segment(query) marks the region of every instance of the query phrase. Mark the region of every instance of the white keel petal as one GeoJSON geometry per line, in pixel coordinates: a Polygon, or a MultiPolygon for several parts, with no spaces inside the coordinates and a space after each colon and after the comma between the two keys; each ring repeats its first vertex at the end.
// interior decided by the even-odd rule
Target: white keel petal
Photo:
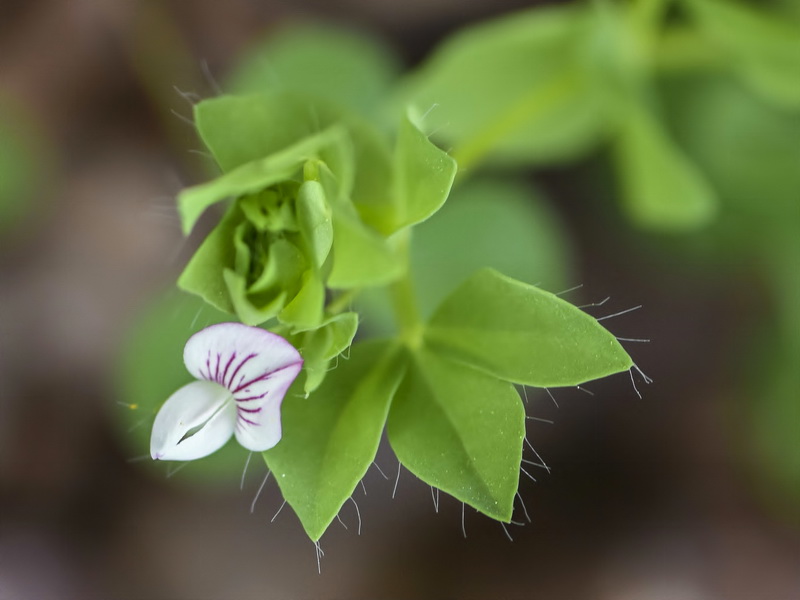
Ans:
{"type": "Polygon", "coordinates": [[[237,418],[237,412],[229,390],[218,384],[207,381],[196,381],[181,388],[168,398],[158,413],[154,422],[151,437],[151,457],[156,460],[177,460],[184,461],[198,459],[211,454],[223,446],[233,434],[237,418]]]}

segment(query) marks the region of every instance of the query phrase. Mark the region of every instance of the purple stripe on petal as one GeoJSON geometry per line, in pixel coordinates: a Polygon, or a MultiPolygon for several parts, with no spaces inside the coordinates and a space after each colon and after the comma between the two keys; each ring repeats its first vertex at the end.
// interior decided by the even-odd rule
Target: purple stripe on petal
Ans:
{"type": "Polygon", "coordinates": [[[229,390],[235,378],[243,366],[249,361],[257,356],[257,353],[251,353],[242,360],[235,369],[231,375],[230,380],[224,384],[229,390]]]}
{"type": "Polygon", "coordinates": [[[239,420],[251,425],[255,426],[259,426],[259,424],[240,415],[237,416],[239,420]]]}
{"type": "Polygon", "coordinates": [[[237,410],[240,411],[253,414],[261,412],[263,407],[251,408],[237,407],[237,410]]]}
{"type": "Polygon", "coordinates": [[[216,353],[217,360],[215,370],[214,381],[218,383],[221,383],[219,375],[219,372],[221,360],[221,353],[217,352],[219,353],[216,353]]]}
{"type": "Polygon", "coordinates": [[[237,388],[231,391],[235,394],[245,389],[254,384],[259,382],[268,380],[276,371],[271,371],[273,372],[266,373],[249,381],[245,383],[239,384],[237,388]]]}
{"type": "Polygon", "coordinates": [[[237,355],[235,350],[231,355],[223,371],[221,384],[224,386],[227,379],[227,374],[230,367],[232,363],[235,359],[237,355]]]}
{"type": "Polygon", "coordinates": [[[245,398],[237,398],[234,396],[235,401],[238,402],[246,402],[250,401],[259,400],[263,398],[268,394],[269,394],[270,390],[268,390],[263,393],[259,395],[247,397],[245,398]]]}

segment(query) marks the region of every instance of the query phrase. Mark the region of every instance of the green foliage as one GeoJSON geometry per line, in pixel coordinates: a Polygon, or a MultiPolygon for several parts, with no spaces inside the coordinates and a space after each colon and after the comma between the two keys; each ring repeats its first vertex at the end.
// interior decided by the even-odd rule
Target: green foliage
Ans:
{"type": "Polygon", "coordinates": [[[756,222],[774,219],[784,222],[788,218],[797,220],[798,190],[800,185],[800,119],[796,112],[774,110],[770,105],[734,80],[721,76],[696,76],[670,77],[664,84],[667,112],[670,127],[686,152],[702,169],[718,193],[726,211],[740,216],[749,228],[756,222]]]}
{"type": "Polygon", "coordinates": [[[296,512],[310,538],[315,541],[319,539],[370,466],[375,457],[390,403],[402,375],[404,367],[397,346],[383,341],[354,346],[349,360],[341,363],[309,399],[289,391],[283,405],[283,439],[276,447],[263,454],[281,489],[283,496],[296,512]]]}
{"type": "Polygon", "coordinates": [[[684,230],[706,225],[715,215],[717,208],[717,197],[702,173],[668,137],[656,120],[640,107],[632,106],[627,117],[621,125],[616,142],[616,156],[626,208],[632,219],[641,226],[666,230],[684,230]]]}
{"type": "Polygon", "coordinates": [[[359,192],[355,174],[358,156],[370,154],[371,147],[359,148],[359,143],[368,138],[357,126],[353,135],[342,122],[335,121],[336,110],[290,93],[217,98],[196,105],[196,119],[201,137],[226,172],[213,181],[183,191],[178,200],[185,231],[189,231],[204,210],[212,204],[232,197],[236,201],[218,227],[210,234],[190,262],[178,283],[183,289],[200,295],[219,309],[235,312],[245,324],[257,325],[276,317],[298,331],[320,326],[323,318],[325,286],[343,288],[384,283],[398,276],[401,270],[384,238],[361,220],[351,198],[359,192]]]}
{"type": "Polygon", "coordinates": [[[730,68],[739,74],[745,82],[767,99],[788,108],[800,108],[800,51],[797,46],[800,33],[800,16],[771,14],[739,1],[723,0],[683,0],[703,31],[730,56],[730,68]]]}
{"type": "MultiPolygon", "coordinates": [[[[210,206],[226,202],[225,214],[199,247],[179,279],[179,286],[216,308],[213,319],[224,320],[223,310],[246,324],[263,326],[287,338],[304,356],[303,373],[283,400],[283,440],[263,456],[311,539],[319,539],[373,461],[384,426],[400,462],[421,479],[496,519],[509,522],[517,489],[525,428],[524,408],[513,385],[567,386],[630,369],[633,362],[614,337],[586,313],[529,283],[542,280],[554,289],[565,285],[569,253],[558,223],[541,197],[514,179],[478,178],[466,183],[447,204],[459,161],[470,170],[483,162],[507,165],[565,160],[585,153],[605,138],[615,136],[636,217],[645,224],[663,228],[698,226],[713,213],[713,194],[650,112],[619,120],[620,95],[640,92],[616,80],[606,87],[607,74],[618,71],[612,55],[595,56],[597,44],[611,30],[593,8],[575,6],[525,12],[457,35],[391,97],[404,100],[393,132],[376,120],[390,113],[379,105],[393,75],[391,59],[369,41],[331,30],[295,29],[258,50],[233,77],[234,87],[249,94],[204,100],[194,109],[198,133],[220,166],[220,176],[181,192],[179,209],[186,234],[210,206]],[[391,303],[400,328],[386,341],[353,342],[362,319],[349,307],[358,296],[367,330],[381,330],[379,313],[391,303]],[[455,146],[452,157],[431,141],[426,132],[438,127],[435,137],[455,146]]],[[[181,322],[165,325],[160,318],[141,330],[141,353],[128,370],[147,382],[159,377],[158,389],[135,388],[131,402],[147,396],[149,413],[185,380],[176,380],[178,344],[195,325],[181,309],[181,322]],[[168,343],[152,342],[160,326],[168,343]],[[143,353],[148,342],[160,352],[143,353]]]]}
{"type": "Polygon", "coordinates": [[[483,178],[470,180],[455,190],[450,200],[434,218],[415,228],[411,256],[411,269],[422,315],[429,316],[452,291],[478,269],[490,267],[523,282],[542,284],[550,290],[565,289],[571,280],[571,257],[566,233],[544,196],[529,187],[510,178],[483,178]]]}
{"type": "Polygon", "coordinates": [[[408,373],[399,388],[390,413],[387,430],[392,447],[403,465],[425,482],[439,488],[493,518],[507,522],[511,519],[518,482],[523,440],[525,432],[525,413],[514,386],[422,347],[413,353],[408,373]]]}
{"type": "Polygon", "coordinates": [[[303,349],[304,367],[306,378],[303,391],[308,394],[314,391],[324,379],[332,361],[349,348],[354,338],[358,328],[358,315],[353,312],[347,312],[330,317],[319,327],[299,332],[288,339],[294,346],[303,349]]]}
{"type": "Polygon", "coordinates": [[[359,32],[338,29],[327,26],[302,25],[298,24],[272,33],[265,41],[247,52],[228,83],[235,94],[289,90],[326,99],[359,112],[374,110],[381,98],[386,94],[399,66],[393,52],[378,39],[359,32]]]}
{"type": "MultiPolygon", "coordinates": [[[[452,291],[478,269],[490,267],[521,281],[544,284],[548,289],[565,289],[571,280],[571,259],[565,231],[543,196],[520,182],[507,178],[480,178],[468,180],[453,191],[450,199],[434,217],[414,228],[410,257],[410,274],[422,317],[427,318],[452,291]]],[[[377,288],[361,292],[356,303],[359,311],[364,315],[365,327],[373,335],[391,335],[394,331],[394,320],[386,289],[377,288]]]]}
{"type": "Polygon", "coordinates": [[[631,359],[616,339],[592,317],[551,293],[511,279],[490,269],[485,269],[478,272],[448,297],[434,314],[425,330],[425,341],[442,352],[502,379],[516,383],[540,387],[571,386],[632,368],[631,359]]]}
{"type": "Polygon", "coordinates": [[[402,98],[411,100],[420,110],[429,111],[425,121],[446,144],[455,146],[454,155],[464,169],[484,159],[502,163],[545,162],[573,157],[584,152],[598,141],[605,127],[607,104],[606,89],[591,66],[593,47],[591,12],[584,7],[569,6],[532,9],[468,29],[447,40],[406,83],[402,98]]]}
{"type": "MultiPolygon", "coordinates": [[[[183,364],[183,349],[189,337],[207,326],[229,320],[229,316],[213,308],[199,298],[173,289],[138,317],[121,352],[117,374],[120,406],[115,406],[113,413],[127,452],[131,457],[149,457],[150,434],[155,416],[162,403],[178,389],[194,380],[183,364]]],[[[223,449],[195,464],[188,466],[175,481],[194,486],[205,486],[221,482],[238,482],[247,453],[237,443],[228,443],[223,449]]],[[[136,463],[161,480],[164,476],[164,465],[148,460],[136,463]]]]}
{"type": "Polygon", "coordinates": [[[457,170],[456,162],[431,142],[409,119],[405,118],[401,122],[395,154],[394,184],[393,197],[396,209],[390,233],[426,220],[441,208],[447,198],[457,170]]]}

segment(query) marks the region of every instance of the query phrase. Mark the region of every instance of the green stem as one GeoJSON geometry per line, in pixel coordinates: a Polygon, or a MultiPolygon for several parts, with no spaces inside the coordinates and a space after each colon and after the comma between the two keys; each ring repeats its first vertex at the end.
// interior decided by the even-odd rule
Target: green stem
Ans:
{"type": "Polygon", "coordinates": [[[410,244],[410,231],[406,230],[398,235],[397,244],[398,254],[405,263],[404,275],[389,286],[389,292],[391,297],[400,338],[404,340],[410,347],[418,347],[421,342],[422,330],[422,324],[411,279],[410,258],[409,250],[410,244]]]}
{"type": "Polygon", "coordinates": [[[499,141],[522,126],[525,122],[546,117],[549,111],[557,107],[564,98],[575,92],[578,82],[574,73],[567,72],[535,88],[507,110],[497,114],[498,118],[491,122],[465,143],[454,150],[451,154],[459,166],[459,174],[469,170],[493,150],[499,141]]]}
{"type": "Polygon", "coordinates": [[[335,315],[340,313],[349,307],[351,303],[360,292],[362,288],[354,288],[343,292],[335,298],[327,305],[326,310],[330,314],[335,315]]]}

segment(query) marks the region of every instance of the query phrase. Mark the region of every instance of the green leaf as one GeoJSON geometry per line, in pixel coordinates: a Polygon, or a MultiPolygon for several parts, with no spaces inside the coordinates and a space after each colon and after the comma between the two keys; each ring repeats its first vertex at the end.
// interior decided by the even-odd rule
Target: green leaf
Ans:
{"type": "Polygon", "coordinates": [[[333,266],[328,281],[328,286],[332,288],[346,288],[385,284],[398,277],[402,272],[403,265],[396,257],[385,240],[378,233],[366,226],[355,212],[352,206],[341,205],[334,207],[333,221],[334,225],[334,247],[333,266]]]}
{"type": "Polygon", "coordinates": [[[313,259],[316,269],[320,269],[327,258],[333,243],[333,235],[332,212],[327,200],[323,186],[318,181],[306,181],[300,188],[297,196],[296,205],[297,219],[302,238],[308,246],[308,253],[313,259]]]}
{"type": "Polygon", "coordinates": [[[439,488],[493,518],[507,522],[511,519],[515,494],[517,490],[525,426],[525,414],[519,396],[512,385],[464,365],[447,359],[424,347],[413,353],[413,359],[393,402],[387,425],[389,440],[401,463],[424,482],[439,488]]]}
{"type": "Polygon", "coordinates": [[[275,477],[286,500],[296,512],[310,538],[315,541],[319,539],[374,460],[391,400],[399,384],[404,368],[397,347],[387,342],[373,342],[353,346],[350,360],[341,362],[338,368],[331,372],[310,398],[304,398],[290,390],[284,401],[282,411],[283,437],[276,447],[264,453],[264,458],[275,477]]]}
{"type": "MultiPolygon", "coordinates": [[[[154,418],[164,401],[178,389],[194,380],[183,363],[183,349],[190,336],[210,325],[230,321],[230,315],[217,311],[197,297],[173,290],[158,299],[137,317],[124,338],[116,370],[116,385],[119,404],[113,412],[119,441],[128,457],[147,457],[134,464],[162,482],[169,467],[160,461],[152,461],[149,457],[149,442],[154,418]]],[[[181,475],[170,480],[176,485],[215,486],[225,482],[237,484],[248,452],[233,440],[211,456],[191,463],[181,470],[181,475]]]]}
{"type": "MultiPolygon", "coordinates": [[[[572,280],[571,271],[572,258],[566,231],[544,197],[521,182],[509,178],[495,179],[478,178],[468,180],[454,189],[449,200],[435,216],[414,228],[410,254],[412,279],[421,315],[426,319],[455,288],[481,267],[490,267],[521,281],[541,284],[550,290],[565,289],[572,280]]],[[[356,299],[358,310],[364,314],[364,323],[373,335],[394,335],[394,319],[391,309],[391,300],[385,288],[364,289],[356,299]]]]}
{"type": "Polygon", "coordinates": [[[589,7],[564,6],[532,9],[468,28],[449,38],[409,80],[404,98],[428,113],[424,122],[449,145],[455,145],[453,155],[463,170],[486,158],[498,162],[547,162],[577,156],[595,144],[603,134],[608,103],[603,82],[596,78],[592,57],[597,52],[591,45],[594,24],[589,7]]]}
{"type": "Polygon", "coordinates": [[[394,167],[394,189],[395,205],[397,213],[392,231],[384,232],[388,234],[408,226],[424,221],[441,208],[448,196],[457,170],[456,162],[449,156],[435,145],[406,116],[401,122],[395,154],[394,167]]]}
{"type": "Polygon", "coordinates": [[[731,78],[711,77],[704,73],[693,77],[675,77],[666,82],[664,94],[670,125],[682,147],[702,169],[719,194],[729,214],[738,213],[744,229],[759,237],[765,235],[752,227],[755,218],[764,222],[771,230],[774,219],[784,223],[798,220],[798,192],[800,184],[800,119],[795,113],[779,110],[731,78]]]}
{"type": "Polygon", "coordinates": [[[624,205],[631,219],[641,226],[664,231],[681,231],[705,226],[716,216],[718,200],[714,191],[696,165],[673,143],[657,121],[641,107],[632,104],[627,116],[620,121],[615,143],[616,165],[624,196],[624,205]]]}
{"type": "Polygon", "coordinates": [[[276,316],[282,308],[286,302],[287,292],[283,291],[278,292],[271,298],[257,305],[252,302],[248,296],[247,282],[244,276],[232,270],[226,269],[222,273],[233,310],[242,323],[253,326],[263,323],[276,316]]]}
{"type": "Polygon", "coordinates": [[[384,45],[380,39],[363,33],[330,25],[295,24],[270,34],[269,38],[248,51],[231,78],[230,87],[237,93],[244,93],[288,89],[331,100],[361,113],[371,110],[383,96],[399,68],[398,62],[392,51],[384,45]]]}
{"type": "Polygon", "coordinates": [[[322,132],[305,138],[299,138],[279,151],[271,155],[263,155],[231,170],[212,181],[183,190],[178,197],[178,206],[184,233],[188,234],[204,210],[213,204],[228,198],[258,192],[268,187],[298,176],[306,160],[319,157],[325,147],[337,147],[341,154],[348,154],[348,145],[344,130],[338,127],[332,127],[322,132]]]}
{"type": "MultiPolygon", "coordinates": [[[[237,314],[244,324],[257,325],[277,315],[289,301],[288,312],[284,316],[284,322],[291,323],[294,317],[304,326],[314,326],[319,322],[324,296],[322,285],[313,274],[305,278],[309,266],[300,250],[287,238],[279,238],[272,241],[269,246],[262,272],[254,282],[250,283],[247,275],[254,266],[246,262],[244,268],[237,266],[236,271],[227,270],[224,275],[230,297],[237,314]]],[[[242,254],[249,253],[247,244],[241,244],[242,254]]]]}
{"type": "Polygon", "coordinates": [[[470,180],[456,189],[450,199],[437,215],[414,229],[411,251],[411,265],[414,283],[423,316],[430,316],[449,293],[481,267],[491,267],[516,279],[530,283],[540,282],[550,289],[565,289],[570,281],[570,262],[569,239],[564,227],[541,194],[518,181],[506,178],[470,180]]]}
{"type": "Polygon", "coordinates": [[[329,369],[331,361],[350,347],[357,331],[359,319],[358,314],[354,312],[347,312],[328,318],[319,328],[308,331],[302,331],[291,338],[292,343],[301,350],[304,360],[304,370],[306,374],[306,380],[304,386],[304,392],[308,394],[314,391],[323,381],[329,369]]]}
{"type": "Polygon", "coordinates": [[[302,281],[301,288],[295,296],[283,309],[278,316],[279,320],[296,328],[311,328],[318,327],[322,320],[322,314],[325,298],[325,287],[317,272],[313,270],[306,270],[301,277],[302,281]]]}
{"type": "Polygon", "coordinates": [[[195,123],[201,138],[223,170],[227,172],[246,164],[280,152],[306,138],[314,135],[333,124],[337,119],[326,106],[313,104],[307,99],[295,94],[282,93],[240,96],[222,96],[205,100],[195,105],[194,112],[195,123]]]}
{"type": "Polygon", "coordinates": [[[230,297],[224,274],[225,270],[234,270],[236,250],[233,241],[237,229],[243,221],[244,217],[236,205],[230,207],[222,220],[207,237],[192,257],[179,278],[177,284],[180,289],[198,295],[218,310],[234,314],[235,309],[230,297]]]}
{"type": "Polygon", "coordinates": [[[729,0],[687,0],[686,4],[697,18],[699,24],[709,36],[732,55],[731,67],[740,72],[746,82],[767,99],[790,108],[800,108],[800,23],[799,18],[788,15],[771,14],[763,8],[756,9],[743,3],[729,0]]]}
{"type": "Polygon", "coordinates": [[[486,371],[499,378],[516,383],[540,387],[571,386],[631,369],[633,363],[618,341],[592,317],[552,294],[509,278],[491,269],[485,269],[476,273],[453,293],[438,309],[427,326],[424,338],[431,346],[452,357],[486,371]]]}

